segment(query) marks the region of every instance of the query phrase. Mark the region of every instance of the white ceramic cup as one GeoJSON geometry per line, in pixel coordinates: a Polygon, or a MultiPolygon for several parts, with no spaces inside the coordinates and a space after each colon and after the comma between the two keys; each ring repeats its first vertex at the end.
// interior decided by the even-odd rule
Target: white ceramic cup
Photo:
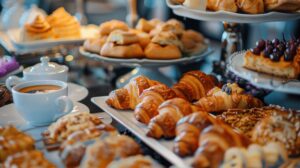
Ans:
{"type": "Polygon", "coordinates": [[[62,116],[70,113],[73,109],[73,103],[70,98],[67,97],[68,93],[68,87],[67,83],[61,81],[51,80],[41,80],[39,81],[31,81],[18,84],[12,88],[13,101],[17,111],[22,115],[24,119],[28,121],[31,125],[36,126],[42,126],[47,125],[56,120],[62,116]],[[61,88],[57,90],[46,93],[25,93],[19,92],[20,89],[31,86],[35,86],[38,85],[51,85],[60,86],[61,88]]]}

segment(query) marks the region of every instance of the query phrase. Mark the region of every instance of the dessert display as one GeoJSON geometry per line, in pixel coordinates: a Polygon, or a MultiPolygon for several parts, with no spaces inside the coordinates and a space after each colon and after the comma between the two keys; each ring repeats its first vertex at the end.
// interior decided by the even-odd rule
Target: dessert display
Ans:
{"type": "Polygon", "coordinates": [[[0,163],[4,162],[7,158],[9,156],[22,151],[33,150],[35,146],[35,142],[33,138],[30,136],[18,130],[13,126],[9,126],[11,125],[7,126],[0,126],[0,163]]]}
{"type": "Polygon", "coordinates": [[[244,67],[248,69],[280,77],[285,78],[291,79],[295,79],[299,77],[300,71],[300,54],[299,43],[300,39],[292,39],[289,41],[275,39],[271,41],[267,40],[261,40],[257,42],[256,47],[246,52],[244,58],[244,67]]]}
{"type": "Polygon", "coordinates": [[[254,14],[259,14],[272,11],[289,12],[294,12],[300,9],[300,1],[298,0],[288,1],[290,0],[236,0],[238,1],[230,0],[203,0],[195,2],[193,1],[195,0],[171,0],[172,3],[178,5],[183,5],[189,8],[194,9],[202,10],[206,8],[207,10],[214,11],[227,11],[236,13],[241,12],[241,13],[254,14]]]}
{"type": "Polygon", "coordinates": [[[45,157],[42,152],[36,150],[33,150],[29,151],[25,151],[18,153],[15,154],[8,157],[3,165],[3,168],[9,168],[13,167],[18,168],[27,168],[32,167],[32,168],[36,167],[43,168],[56,168],[56,166],[52,163],[48,161],[45,157]]]}
{"type": "Polygon", "coordinates": [[[31,23],[27,24],[25,24],[22,30],[21,36],[23,41],[27,42],[40,40],[59,39],[69,39],[80,38],[81,36],[80,24],[75,17],[71,16],[63,7],[59,7],[61,8],[56,9],[53,13],[45,18],[44,16],[38,15],[35,18],[31,23]]]}
{"type": "Polygon", "coordinates": [[[99,28],[99,36],[85,41],[83,48],[87,51],[98,54],[105,57],[120,58],[144,58],[161,60],[168,59],[177,59],[187,55],[194,55],[202,52],[207,49],[204,38],[201,33],[191,30],[186,30],[181,22],[175,19],[171,19],[165,22],[156,19],[148,20],[141,18],[134,29],[130,29],[123,21],[113,20],[102,23],[99,28]]]}

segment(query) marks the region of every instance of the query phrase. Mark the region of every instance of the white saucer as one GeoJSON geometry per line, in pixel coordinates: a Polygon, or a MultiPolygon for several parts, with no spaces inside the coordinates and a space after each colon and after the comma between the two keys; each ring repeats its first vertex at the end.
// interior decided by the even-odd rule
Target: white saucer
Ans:
{"type": "MultiPolygon", "coordinates": [[[[4,106],[0,108],[0,125],[13,125],[17,127],[22,130],[27,129],[31,127],[23,118],[16,110],[14,105],[13,103],[4,106]]],[[[74,107],[72,111],[73,112],[90,112],[89,108],[85,105],[81,103],[77,102],[74,102],[74,107]]]]}
{"type": "Polygon", "coordinates": [[[83,86],[73,83],[70,83],[69,81],[68,86],[68,96],[71,100],[76,101],[80,101],[84,99],[88,94],[88,89],[83,86]]]}

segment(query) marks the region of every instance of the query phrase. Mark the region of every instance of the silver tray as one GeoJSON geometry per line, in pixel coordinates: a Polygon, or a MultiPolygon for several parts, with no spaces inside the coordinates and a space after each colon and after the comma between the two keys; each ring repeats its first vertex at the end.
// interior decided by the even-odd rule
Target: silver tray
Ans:
{"type": "Polygon", "coordinates": [[[157,140],[146,136],[147,129],[148,129],[146,125],[140,123],[134,118],[133,111],[131,111],[117,110],[112,108],[105,103],[107,96],[102,96],[104,97],[95,97],[91,99],[91,101],[102,109],[123,125],[134,134],[139,138],[146,144],[162,156],[175,166],[181,168],[189,168],[191,164],[192,160],[192,157],[188,157],[182,158],[178,156],[172,151],[173,145],[173,140],[163,140],[165,139],[157,140]]]}

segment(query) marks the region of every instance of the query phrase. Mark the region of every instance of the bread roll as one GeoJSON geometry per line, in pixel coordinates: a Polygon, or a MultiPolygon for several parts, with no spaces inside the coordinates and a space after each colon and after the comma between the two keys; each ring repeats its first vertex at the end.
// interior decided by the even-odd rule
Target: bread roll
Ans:
{"type": "Polygon", "coordinates": [[[177,59],[182,57],[181,53],[179,49],[176,45],[166,45],[162,46],[158,44],[154,43],[150,43],[146,48],[145,50],[145,54],[146,58],[153,59],[177,59]]]}
{"type": "Polygon", "coordinates": [[[107,42],[111,42],[115,43],[119,45],[127,45],[135,43],[138,43],[139,42],[139,38],[138,37],[135,33],[122,31],[123,30],[116,30],[112,32],[111,32],[109,36],[108,37],[107,42]]]}
{"type": "Polygon", "coordinates": [[[175,34],[171,32],[165,31],[167,32],[161,32],[156,35],[152,38],[151,42],[154,43],[161,45],[174,45],[180,48],[181,50],[183,47],[181,42],[175,34]]]}
{"type": "Polygon", "coordinates": [[[128,31],[129,29],[126,23],[123,22],[118,20],[110,20],[112,21],[108,21],[101,24],[99,28],[99,34],[102,36],[108,36],[111,32],[115,30],[119,30],[128,31]]]}
{"type": "Polygon", "coordinates": [[[150,23],[146,20],[142,18],[138,21],[138,22],[136,26],[136,29],[144,32],[149,33],[153,28],[154,30],[154,25],[150,23]]]}
{"type": "Polygon", "coordinates": [[[118,45],[114,43],[110,42],[106,42],[103,46],[100,53],[103,56],[109,57],[124,58],[142,58],[144,54],[142,49],[140,45],[137,43],[132,44],[128,45],[118,45]]]}
{"type": "Polygon", "coordinates": [[[83,43],[83,48],[87,51],[99,54],[101,50],[102,47],[106,41],[107,37],[108,36],[103,36],[105,37],[95,38],[85,40],[84,45],[83,43]]]}
{"type": "Polygon", "coordinates": [[[185,30],[182,35],[180,40],[181,40],[183,47],[183,52],[189,54],[194,54],[198,53],[202,51],[207,47],[204,43],[204,39],[203,35],[193,30],[185,30]]]}
{"type": "Polygon", "coordinates": [[[151,42],[150,36],[149,34],[136,29],[130,29],[130,32],[134,33],[138,36],[139,42],[139,43],[143,49],[147,47],[146,46],[151,42]]]}

